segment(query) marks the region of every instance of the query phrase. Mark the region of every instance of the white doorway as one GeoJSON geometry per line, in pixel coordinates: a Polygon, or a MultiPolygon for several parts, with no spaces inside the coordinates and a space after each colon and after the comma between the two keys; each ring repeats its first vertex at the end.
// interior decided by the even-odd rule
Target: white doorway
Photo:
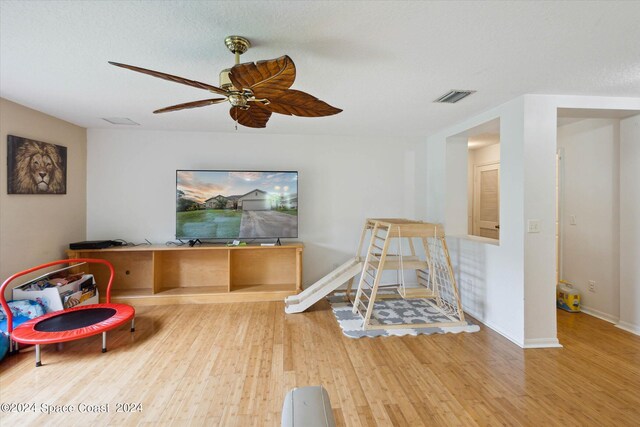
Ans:
{"type": "Polygon", "coordinates": [[[494,239],[499,239],[499,170],[500,165],[497,162],[488,164],[474,166],[473,216],[473,235],[494,239]]]}
{"type": "Polygon", "coordinates": [[[467,160],[468,186],[467,190],[468,198],[468,235],[499,241],[500,233],[500,133],[493,131],[470,136],[468,140],[468,155],[467,160]]]}
{"type": "MultiPolygon", "coordinates": [[[[634,116],[638,118],[638,111],[570,109],[558,109],[558,147],[557,179],[557,263],[558,281],[568,282],[581,293],[583,312],[619,325],[624,323],[624,317],[633,317],[636,291],[630,274],[624,272],[633,270],[636,260],[626,260],[637,245],[638,236],[629,225],[633,223],[632,210],[624,208],[638,198],[637,183],[624,177],[637,167],[632,164],[632,149],[637,143],[637,132],[630,137],[621,130],[629,128],[634,116]]],[[[621,325],[630,331],[633,327],[621,325]]]]}

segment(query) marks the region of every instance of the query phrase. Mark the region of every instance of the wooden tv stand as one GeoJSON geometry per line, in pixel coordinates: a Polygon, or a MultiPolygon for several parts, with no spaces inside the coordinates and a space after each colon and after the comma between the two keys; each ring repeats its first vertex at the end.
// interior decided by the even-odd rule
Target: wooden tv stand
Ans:
{"type": "MultiPolygon", "coordinates": [[[[196,303],[264,301],[283,300],[286,296],[295,295],[301,291],[303,243],[292,243],[279,246],[264,246],[254,245],[240,246],[206,245],[190,247],[185,245],[180,247],[159,245],[66,251],[69,258],[98,258],[108,260],[114,265],[115,275],[112,291],[112,302],[123,302],[135,305],[150,305],[196,303]]],[[[81,269],[94,275],[99,288],[101,299],[105,297],[109,272],[99,266],[82,265],[81,269]]]]}

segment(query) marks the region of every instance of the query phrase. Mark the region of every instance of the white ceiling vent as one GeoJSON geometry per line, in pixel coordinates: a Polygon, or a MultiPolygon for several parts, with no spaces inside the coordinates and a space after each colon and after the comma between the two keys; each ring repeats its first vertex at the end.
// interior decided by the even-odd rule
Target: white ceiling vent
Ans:
{"type": "Polygon", "coordinates": [[[131,120],[132,119],[117,117],[113,117],[109,118],[103,118],[103,120],[115,125],[139,125],[139,123],[137,123],[131,120]]]}
{"type": "Polygon", "coordinates": [[[434,100],[433,102],[440,103],[455,103],[472,94],[476,92],[475,90],[452,90],[447,93],[434,100]]]}

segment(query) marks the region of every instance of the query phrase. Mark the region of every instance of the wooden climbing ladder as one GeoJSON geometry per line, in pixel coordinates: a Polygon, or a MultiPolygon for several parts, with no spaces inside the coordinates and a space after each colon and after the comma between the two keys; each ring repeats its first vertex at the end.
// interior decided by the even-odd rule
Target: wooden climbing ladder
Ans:
{"type": "MultiPolygon", "coordinates": [[[[466,325],[459,294],[446,244],[443,228],[437,224],[401,219],[368,219],[365,223],[357,256],[361,254],[366,236],[370,231],[370,239],[358,287],[353,304],[353,313],[359,313],[363,320],[363,329],[423,328],[428,327],[459,326],[466,325]],[[423,323],[384,324],[375,319],[375,301],[384,298],[418,298],[425,299],[442,321],[423,323]],[[400,283],[388,285],[382,284],[382,272],[395,268],[402,276],[400,283]],[[404,270],[415,270],[417,285],[410,287],[406,286],[404,278],[404,270]],[[419,239],[423,255],[419,256],[413,241],[419,239]],[[405,255],[403,241],[407,241],[410,254],[405,255]],[[382,289],[390,289],[394,292],[378,293],[382,289]],[[399,253],[389,253],[393,243],[393,248],[399,253]]],[[[347,297],[351,299],[352,280],[347,286],[347,297]]]]}

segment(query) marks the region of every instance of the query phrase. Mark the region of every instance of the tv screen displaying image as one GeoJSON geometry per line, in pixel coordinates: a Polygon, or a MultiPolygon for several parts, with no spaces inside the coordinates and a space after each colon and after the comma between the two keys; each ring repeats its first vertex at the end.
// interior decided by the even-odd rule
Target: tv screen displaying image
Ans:
{"type": "Polygon", "coordinates": [[[176,239],[242,239],[293,238],[298,237],[298,171],[229,171],[207,170],[176,170],[176,239]]]}

